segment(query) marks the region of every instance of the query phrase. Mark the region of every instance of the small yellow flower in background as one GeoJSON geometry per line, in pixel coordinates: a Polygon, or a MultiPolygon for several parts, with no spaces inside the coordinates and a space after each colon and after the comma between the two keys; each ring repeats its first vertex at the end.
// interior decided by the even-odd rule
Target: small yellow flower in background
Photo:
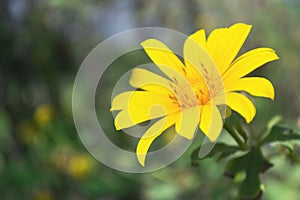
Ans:
{"type": "Polygon", "coordinates": [[[74,151],[71,147],[65,146],[57,146],[57,148],[53,151],[51,156],[50,157],[50,162],[53,167],[57,170],[61,171],[67,174],[73,178],[77,180],[83,179],[84,178],[94,172],[95,163],[91,155],[84,153],[80,153],[74,152],[74,151]]]}
{"type": "Polygon", "coordinates": [[[18,132],[20,133],[20,137],[21,141],[28,145],[33,143],[37,141],[38,137],[41,132],[40,128],[42,128],[46,125],[53,119],[54,111],[53,107],[51,105],[47,104],[43,104],[39,106],[38,106],[35,111],[33,115],[33,121],[26,121],[20,124],[18,128],[19,128],[18,132]]]}
{"type": "Polygon", "coordinates": [[[32,199],[35,200],[53,200],[55,199],[53,193],[51,191],[43,189],[39,190],[38,190],[33,193],[33,195],[32,199]]]}
{"type": "Polygon", "coordinates": [[[94,167],[93,161],[90,156],[89,154],[78,154],[80,155],[75,155],[72,157],[70,159],[67,166],[67,171],[73,178],[78,179],[84,178],[86,176],[93,170],[93,165],[94,167]]]}
{"type": "Polygon", "coordinates": [[[42,104],[36,109],[34,115],[34,119],[37,124],[37,125],[42,126],[46,124],[50,121],[52,120],[54,114],[54,110],[52,106],[48,104],[42,104]]]}
{"type": "Polygon", "coordinates": [[[210,141],[215,141],[221,132],[223,125],[223,117],[219,110],[219,106],[227,105],[233,110],[237,112],[245,119],[247,123],[251,122],[256,113],[255,105],[244,95],[238,92],[243,91],[252,95],[274,99],[274,89],[271,83],[267,79],[260,77],[245,77],[246,75],[268,62],[279,59],[275,51],[269,48],[260,48],[254,49],[243,54],[236,59],[235,58],[247,37],[251,29],[251,25],[247,25],[242,23],[237,23],[228,28],[222,28],[216,29],[206,38],[205,30],[200,30],[189,36],[184,43],[183,51],[184,61],[182,62],[165,44],[155,39],[148,39],[141,43],[141,44],[148,55],[157,66],[168,78],[159,75],[142,68],[133,69],[129,84],[140,90],[123,92],[115,97],[112,102],[111,111],[120,111],[115,118],[115,125],[117,130],[124,129],[149,120],[158,119],[144,134],[141,138],[137,146],[136,152],[139,163],[144,167],[146,155],[152,142],[165,130],[174,125],[177,133],[183,137],[189,139],[193,138],[197,125],[204,134],[208,137],[210,141]]]}

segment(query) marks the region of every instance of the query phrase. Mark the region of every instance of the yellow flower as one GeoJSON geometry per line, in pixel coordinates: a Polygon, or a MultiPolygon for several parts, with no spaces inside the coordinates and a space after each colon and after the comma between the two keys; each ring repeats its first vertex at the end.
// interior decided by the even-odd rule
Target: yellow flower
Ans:
{"type": "Polygon", "coordinates": [[[45,125],[50,122],[53,118],[54,112],[54,110],[52,106],[48,104],[42,104],[44,105],[40,105],[36,110],[34,114],[34,119],[39,126],[41,126],[45,125]]]}
{"type": "Polygon", "coordinates": [[[90,157],[90,156],[83,154],[79,154],[81,155],[76,155],[74,156],[69,160],[67,170],[70,175],[74,178],[79,179],[83,178],[93,171],[93,161],[90,157]]]}
{"type": "Polygon", "coordinates": [[[137,146],[136,152],[139,163],[144,166],[145,158],[151,144],[162,132],[171,126],[175,124],[175,129],[178,134],[188,139],[192,139],[198,126],[204,134],[208,137],[210,141],[215,141],[221,132],[223,125],[222,116],[219,109],[220,105],[227,105],[233,110],[237,112],[245,119],[247,123],[251,122],[256,113],[255,105],[245,96],[240,91],[246,92],[252,95],[274,99],[274,89],[271,83],[267,79],[260,77],[245,77],[246,75],[268,62],[279,59],[275,51],[269,48],[260,48],[254,49],[243,54],[236,59],[235,58],[247,37],[251,29],[251,25],[239,23],[227,28],[220,28],[213,31],[206,40],[205,30],[200,30],[189,36],[184,43],[183,52],[184,59],[183,62],[165,45],[160,41],[153,39],[148,39],[141,43],[145,51],[151,59],[166,76],[164,77],[142,68],[134,68],[130,79],[130,84],[140,90],[124,92],[118,95],[113,99],[111,111],[115,110],[120,111],[116,116],[115,121],[116,130],[124,129],[149,120],[158,119],[144,134],[141,138],[137,146]]]}

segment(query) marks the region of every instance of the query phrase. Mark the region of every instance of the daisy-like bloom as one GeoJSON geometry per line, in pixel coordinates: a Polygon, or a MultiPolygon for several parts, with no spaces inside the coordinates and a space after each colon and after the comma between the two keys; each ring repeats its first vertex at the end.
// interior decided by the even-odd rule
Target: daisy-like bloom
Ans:
{"type": "Polygon", "coordinates": [[[140,68],[133,69],[129,83],[138,90],[120,93],[113,99],[111,111],[119,111],[115,119],[115,126],[117,130],[124,129],[149,120],[157,120],[143,135],[137,145],[136,152],[139,163],[144,167],[146,155],[152,142],[168,128],[174,125],[177,133],[184,138],[192,139],[198,126],[211,142],[216,141],[223,128],[223,118],[219,108],[225,105],[240,114],[249,124],[257,113],[255,107],[249,98],[239,92],[245,92],[251,95],[274,99],[274,89],[270,81],[261,77],[244,77],[249,73],[265,64],[278,58],[274,50],[267,48],[256,48],[245,53],[235,59],[251,29],[251,25],[237,23],[228,28],[217,28],[206,38],[205,30],[200,30],[189,36],[184,43],[183,52],[183,62],[163,43],[154,39],[148,39],[141,43],[145,51],[151,59],[166,76],[159,75],[148,70],[140,68]]]}

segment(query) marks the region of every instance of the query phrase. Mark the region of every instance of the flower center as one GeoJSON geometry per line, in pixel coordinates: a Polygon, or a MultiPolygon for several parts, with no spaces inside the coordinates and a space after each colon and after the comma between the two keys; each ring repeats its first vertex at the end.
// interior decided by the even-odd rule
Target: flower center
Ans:
{"type": "Polygon", "coordinates": [[[209,90],[203,78],[202,77],[199,77],[195,78],[187,78],[187,81],[184,82],[186,83],[178,82],[176,78],[173,78],[174,82],[170,83],[170,85],[173,91],[173,92],[172,96],[170,93],[169,97],[172,101],[172,102],[176,104],[183,109],[184,109],[200,105],[204,105],[208,103],[209,102],[211,98],[209,90]]]}

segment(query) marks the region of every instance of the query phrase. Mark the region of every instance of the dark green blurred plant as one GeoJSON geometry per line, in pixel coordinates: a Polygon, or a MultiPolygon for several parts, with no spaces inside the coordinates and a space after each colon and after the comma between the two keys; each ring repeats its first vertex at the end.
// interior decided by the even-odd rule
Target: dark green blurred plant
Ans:
{"type": "MultiPolygon", "coordinates": [[[[142,26],[160,26],[174,29],[188,34],[194,30],[204,27],[211,28],[219,26],[229,25],[238,20],[255,22],[257,28],[252,31],[258,31],[257,37],[249,39],[255,44],[267,44],[280,51],[281,65],[268,72],[274,83],[278,83],[275,109],[269,110],[270,106],[259,104],[264,114],[258,117],[264,118],[278,112],[282,114],[287,121],[294,121],[299,115],[299,95],[296,91],[299,85],[299,51],[300,37],[299,30],[300,5],[296,0],[276,1],[176,1],[168,3],[157,1],[98,1],[94,0],[84,1],[51,0],[47,1],[29,0],[0,0],[0,48],[1,52],[0,69],[0,199],[9,200],[29,199],[40,200],[63,199],[207,199],[222,199],[233,196],[235,184],[229,185],[230,179],[223,180],[219,185],[221,164],[215,164],[208,159],[202,161],[198,171],[186,166],[189,158],[184,157],[172,166],[157,172],[140,176],[119,173],[102,165],[90,156],[78,138],[73,123],[70,105],[72,86],[76,72],[83,59],[92,48],[107,37],[124,29],[142,26]],[[131,27],[125,25],[116,30],[116,26],[122,25],[122,17],[134,21],[131,27]],[[204,177],[195,176],[196,171],[204,177]],[[119,6],[118,2],[123,2],[125,6],[119,6]],[[265,30],[262,35],[259,30],[265,30]]],[[[295,138],[297,133],[288,128],[272,124],[259,141],[269,138],[259,145],[252,140],[259,134],[248,130],[247,134],[256,134],[246,139],[244,135],[238,125],[233,126],[239,130],[238,136],[246,148],[235,145],[218,143],[211,156],[233,160],[228,170],[236,182],[242,183],[245,178],[245,173],[253,173],[248,166],[244,166],[240,161],[257,157],[261,160],[277,157],[279,153],[284,154],[293,163],[299,163],[299,140],[286,140],[291,136],[295,138]],[[241,167],[237,167],[236,163],[241,163],[241,167]],[[250,150],[257,145],[258,149],[250,150]],[[271,142],[280,138],[278,142],[271,142]]],[[[285,163],[273,173],[269,172],[266,181],[273,181],[279,179],[280,194],[287,190],[297,195],[299,190],[298,180],[289,184],[282,183],[282,175],[288,167],[285,163]]],[[[131,60],[117,65],[120,75],[126,63],[133,67],[131,60]]],[[[277,187],[268,189],[278,197],[277,187]]],[[[253,186],[256,193],[264,187],[253,186]]],[[[199,159],[193,158],[193,164],[199,163],[199,159]]],[[[256,176],[259,169],[254,169],[256,176]]],[[[257,127],[252,126],[256,131],[257,127]]]]}
{"type": "Polygon", "coordinates": [[[300,163],[299,156],[295,150],[294,152],[295,146],[299,145],[293,141],[300,141],[300,133],[290,128],[283,125],[280,117],[276,116],[269,121],[264,131],[258,133],[254,132],[255,128],[251,129],[250,127],[245,125],[235,113],[226,120],[224,127],[225,129],[232,137],[236,141],[237,145],[231,145],[221,142],[216,144],[213,150],[205,157],[201,159],[198,157],[198,153],[201,146],[194,150],[191,156],[191,164],[197,167],[202,159],[217,157],[217,161],[227,158],[227,163],[225,167],[224,175],[236,181],[241,182],[237,199],[246,199],[248,200],[261,199],[264,189],[260,179],[260,175],[267,172],[274,165],[269,161],[268,157],[263,154],[263,152],[266,148],[270,152],[278,152],[278,148],[281,153],[285,154],[290,161],[294,163],[300,163]]]}

